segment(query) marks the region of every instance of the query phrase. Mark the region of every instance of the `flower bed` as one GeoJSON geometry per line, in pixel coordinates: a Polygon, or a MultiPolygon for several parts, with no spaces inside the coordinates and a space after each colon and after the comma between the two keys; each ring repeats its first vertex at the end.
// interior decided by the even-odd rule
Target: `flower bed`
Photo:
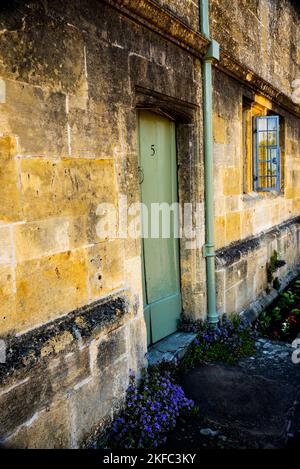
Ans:
{"type": "Polygon", "coordinates": [[[297,279],[290,285],[288,289],[281,293],[279,295],[278,299],[268,308],[260,314],[256,324],[259,332],[262,336],[277,340],[288,342],[292,342],[300,331],[300,279],[297,279]]]}
{"type": "Polygon", "coordinates": [[[182,361],[176,365],[164,363],[143,371],[141,380],[137,382],[134,374],[130,374],[130,384],[127,390],[126,399],[123,412],[114,421],[106,446],[112,448],[144,448],[149,449],[154,448],[165,443],[168,433],[173,430],[180,415],[188,418],[197,417],[200,411],[191,400],[186,397],[183,390],[179,384],[181,373],[206,361],[223,361],[227,363],[234,363],[238,358],[254,353],[255,349],[255,334],[251,326],[235,314],[229,317],[223,316],[217,326],[213,327],[206,321],[185,321],[181,323],[181,330],[198,332],[196,338],[189,347],[182,361]]]}
{"type": "Polygon", "coordinates": [[[186,321],[181,326],[183,330],[192,330],[197,332],[197,337],[190,346],[182,362],[182,366],[189,369],[194,367],[201,363],[211,361],[222,361],[229,364],[235,363],[238,358],[250,355],[255,352],[255,338],[256,334],[250,324],[242,319],[237,315],[233,315],[229,316],[223,315],[217,326],[213,327],[206,321],[198,321],[192,324],[186,321]]]}
{"type": "Polygon", "coordinates": [[[110,447],[127,448],[156,448],[159,444],[163,444],[166,439],[166,433],[175,427],[178,416],[184,411],[191,411],[194,406],[193,401],[186,398],[182,389],[173,379],[170,372],[161,369],[158,367],[144,371],[142,379],[137,384],[134,374],[130,374],[130,384],[127,391],[125,407],[123,412],[113,423],[110,447]]]}

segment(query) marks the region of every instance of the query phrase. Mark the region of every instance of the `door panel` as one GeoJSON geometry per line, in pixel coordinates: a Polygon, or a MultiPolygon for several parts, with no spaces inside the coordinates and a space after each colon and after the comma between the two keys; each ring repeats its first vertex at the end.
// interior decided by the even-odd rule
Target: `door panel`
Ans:
{"type": "MultiPolygon", "coordinates": [[[[139,115],[140,166],[143,176],[141,186],[142,201],[148,209],[147,223],[144,218],[143,231],[149,236],[143,239],[143,257],[145,318],[149,328],[149,340],[155,342],[175,331],[177,327],[177,321],[180,315],[181,307],[179,264],[179,243],[175,236],[178,219],[178,213],[167,210],[165,216],[160,212],[159,216],[159,227],[155,226],[153,219],[150,215],[154,203],[160,204],[165,202],[170,209],[171,204],[178,201],[177,188],[177,172],[176,155],[175,124],[170,120],[152,113],[142,111],[139,115]],[[163,222],[171,236],[163,237],[162,228],[163,222]],[[150,234],[158,236],[155,239],[150,234]]],[[[152,213],[159,213],[157,209],[152,213]]]]}
{"type": "Polygon", "coordinates": [[[166,298],[164,298],[151,304],[151,315],[152,339],[154,343],[171,334],[177,330],[177,323],[181,313],[181,297],[180,293],[176,293],[176,294],[166,298]]]}

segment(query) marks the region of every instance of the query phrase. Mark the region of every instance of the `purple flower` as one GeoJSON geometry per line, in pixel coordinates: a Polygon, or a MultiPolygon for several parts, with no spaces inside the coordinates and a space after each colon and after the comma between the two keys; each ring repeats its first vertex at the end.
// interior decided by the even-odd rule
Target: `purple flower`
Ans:
{"type": "Polygon", "coordinates": [[[130,386],[128,387],[126,405],[121,418],[116,419],[112,427],[113,434],[115,435],[115,442],[118,447],[131,448],[137,447],[142,448],[154,448],[165,441],[165,433],[175,426],[177,417],[182,409],[189,408],[192,404],[185,396],[181,387],[173,382],[171,375],[167,372],[162,373],[145,371],[143,379],[138,385],[133,374],[130,378],[130,386]]]}

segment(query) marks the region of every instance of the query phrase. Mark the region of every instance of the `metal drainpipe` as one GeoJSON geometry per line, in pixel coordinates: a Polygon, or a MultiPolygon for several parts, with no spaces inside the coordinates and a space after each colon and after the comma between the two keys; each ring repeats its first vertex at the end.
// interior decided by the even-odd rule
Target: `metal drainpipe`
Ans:
{"type": "Polygon", "coordinates": [[[210,38],[209,17],[209,0],[199,0],[201,33],[211,41],[207,52],[203,59],[203,98],[204,140],[204,167],[205,189],[205,235],[204,256],[206,260],[207,294],[207,317],[209,323],[214,324],[218,323],[218,315],[216,305],[215,257],[214,242],[214,191],[213,187],[214,183],[213,172],[213,122],[212,99],[212,64],[213,60],[219,60],[219,44],[210,38]]]}

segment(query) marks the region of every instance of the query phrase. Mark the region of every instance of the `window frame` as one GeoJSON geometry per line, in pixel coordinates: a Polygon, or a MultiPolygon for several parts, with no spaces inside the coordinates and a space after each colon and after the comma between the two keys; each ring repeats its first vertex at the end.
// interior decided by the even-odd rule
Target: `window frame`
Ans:
{"type": "Polygon", "coordinates": [[[252,148],[253,158],[253,172],[252,176],[253,180],[253,190],[257,192],[264,192],[281,191],[281,159],[280,136],[280,115],[264,115],[262,116],[257,116],[253,117],[253,144],[252,148]],[[260,169],[261,163],[265,163],[267,165],[266,169],[266,173],[271,170],[270,165],[272,166],[276,163],[276,176],[266,174],[262,176],[260,169]],[[276,132],[276,144],[269,144],[268,139],[271,132],[276,132]],[[259,133],[265,133],[267,138],[267,143],[263,145],[260,144],[259,133]],[[262,148],[266,148],[267,160],[261,160],[260,153],[262,148]],[[276,121],[276,130],[269,130],[269,121],[276,121]],[[259,122],[264,120],[266,121],[266,129],[260,129],[259,122]],[[276,151],[276,156],[268,158],[269,150],[276,151]],[[267,184],[271,178],[271,185],[267,184]],[[275,179],[275,185],[273,185],[273,179],[275,179]],[[263,179],[265,179],[265,183],[263,184],[263,179]]]}

